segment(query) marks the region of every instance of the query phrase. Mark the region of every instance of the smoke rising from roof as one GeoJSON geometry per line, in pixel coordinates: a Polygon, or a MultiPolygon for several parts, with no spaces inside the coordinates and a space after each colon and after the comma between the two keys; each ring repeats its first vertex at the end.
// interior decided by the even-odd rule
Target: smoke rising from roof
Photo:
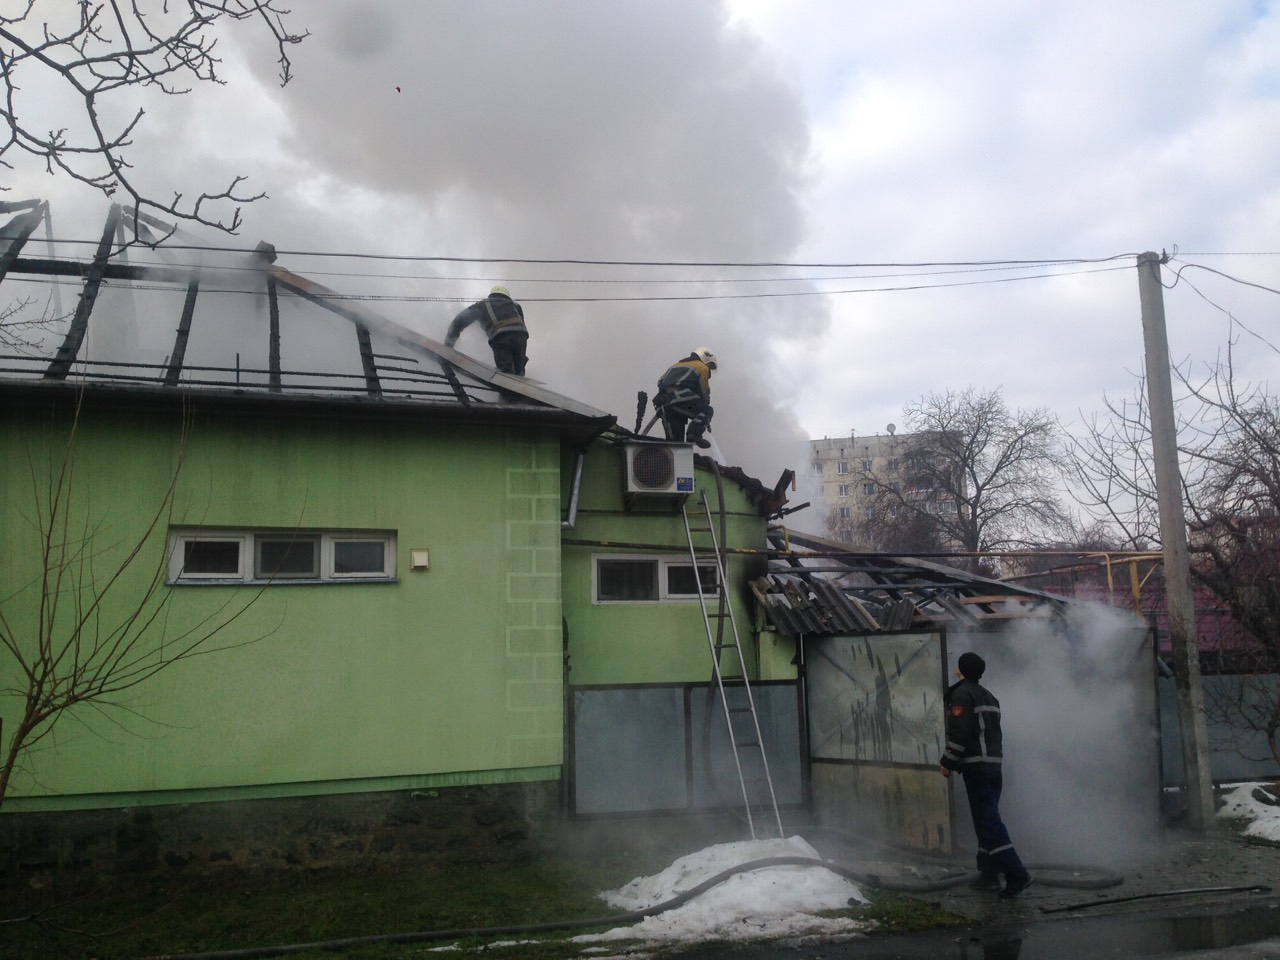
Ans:
{"type": "MultiPolygon", "coordinates": [[[[272,187],[272,206],[247,210],[248,230],[285,247],[410,251],[422,255],[670,261],[778,261],[793,255],[804,231],[799,194],[804,183],[809,131],[799,98],[751,35],[730,26],[719,2],[423,4],[411,15],[388,3],[310,3],[305,13],[312,36],[297,52],[295,83],[271,96],[282,113],[287,153],[307,161],[283,186],[288,205],[300,202],[302,183],[324,184],[323,204],[365,213],[319,239],[297,231],[304,219],[272,224],[282,193],[272,187]]],[[[529,374],[554,389],[614,413],[624,427],[634,426],[637,391],[651,394],[664,367],[705,342],[722,361],[712,384],[715,435],[728,461],[770,482],[794,460],[791,441],[801,436],[785,386],[768,371],[770,341],[813,336],[828,318],[819,298],[615,302],[656,293],[646,279],[690,278],[681,295],[720,293],[731,271],[493,264],[463,268],[474,280],[438,284],[432,292],[454,298],[393,317],[431,336],[441,336],[457,308],[502,281],[524,306],[531,332],[529,374]],[[563,303],[557,297],[606,297],[609,303],[563,303]],[[634,283],[570,283],[606,278],[634,283]]],[[[256,52],[245,58],[269,93],[271,59],[256,52]]],[[[459,348],[487,361],[488,349],[473,332],[459,348]]]]}

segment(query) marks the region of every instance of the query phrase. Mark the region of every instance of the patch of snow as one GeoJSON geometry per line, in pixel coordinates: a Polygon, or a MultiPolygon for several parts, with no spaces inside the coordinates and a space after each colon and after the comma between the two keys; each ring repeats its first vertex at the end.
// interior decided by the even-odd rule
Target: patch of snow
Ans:
{"type": "MultiPolygon", "coordinates": [[[[867,903],[857,884],[822,866],[787,866],[761,868],[732,876],[684,904],[642,920],[634,925],[573,938],[578,943],[635,939],[648,942],[773,939],[822,935],[856,934],[867,926],[850,918],[819,918],[817,912],[846,909],[851,901],[867,903]]],[[[725,870],[758,860],[776,857],[806,857],[822,860],[814,848],[798,836],[785,839],[746,841],[716,845],[681,858],[656,876],[636,878],[617,890],[599,895],[612,907],[628,912],[643,910],[668,901],[725,870]]]]}
{"type": "Polygon", "coordinates": [[[1249,821],[1243,835],[1280,843],[1280,806],[1267,805],[1253,797],[1254,789],[1272,787],[1272,783],[1260,782],[1238,784],[1221,795],[1226,805],[1218,810],[1218,817],[1229,819],[1244,819],[1249,821]]]}

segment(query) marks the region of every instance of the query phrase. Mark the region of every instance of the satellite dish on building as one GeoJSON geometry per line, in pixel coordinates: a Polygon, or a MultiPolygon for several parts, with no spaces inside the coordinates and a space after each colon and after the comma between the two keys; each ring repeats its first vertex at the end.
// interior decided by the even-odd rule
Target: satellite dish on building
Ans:
{"type": "Polygon", "coordinates": [[[886,428],[889,435],[891,436],[895,434],[896,429],[896,425],[893,423],[889,423],[886,428]]]}

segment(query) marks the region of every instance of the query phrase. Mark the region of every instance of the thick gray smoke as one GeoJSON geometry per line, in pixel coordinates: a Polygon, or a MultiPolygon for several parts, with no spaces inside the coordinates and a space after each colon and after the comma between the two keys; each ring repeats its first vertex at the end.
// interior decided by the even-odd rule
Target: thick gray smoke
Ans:
{"type": "MultiPolygon", "coordinates": [[[[1066,632],[1059,632],[1049,621],[1025,620],[998,637],[948,635],[951,671],[961,653],[972,648],[988,661],[982,683],[1000,699],[1005,746],[1004,796],[1001,809],[1018,851],[1025,861],[1112,865],[1154,839],[1158,827],[1159,761],[1156,733],[1152,651],[1144,625],[1125,612],[1100,605],[1072,603],[1066,632]]],[[[962,836],[970,832],[966,813],[956,822],[962,836]]]]}
{"type": "MultiPolygon", "coordinates": [[[[730,27],[722,5],[714,2],[574,2],[552,3],[314,3],[299,11],[313,35],[296,51],[294,84],[272,93],[269,58],[261,48],[244,54],[279,108],[280,145],[291,162],[274,170],[270,205],[249,207],[246,238],[271,240],[279,246],[441,256],[652,261],[778,261],[793,258],[804,229],[800,200],[808,148],[807,122],[799,97],[752,36],[730,27]]],[[[389,271],[473,278],[418,285],[417,291],[446,301],[387,306],[385,312],[427,334],[441,336],[461,300],[474,299],[502,281],[525,306],[531,332],[529,376],[617,415],[624,426],[634,426],[637,391],[652,393],[661,370],[697,346],[709,345],[721,360],[713,385],[714,433],[726,460],[770,482],[793,461],[799,426],[789,407],[791,387],[770,374],[770,344],[817,334],[828,318],[820,297],[717,299],[762,288],[722,282],[747,275],[735,269],[636,268],[496,263],[393,266],[389,271]],[[713,297],[694,300],[617,301],[670,296],[713,297]],[[555,302],[557,298],[602,298],[601,302],[555,302]]],[[[487,360],[481,337],[467,335],[459,346],[487,360]]],[[[366,285],[351,278],[329,282],[341,289],[366,285]]]]}

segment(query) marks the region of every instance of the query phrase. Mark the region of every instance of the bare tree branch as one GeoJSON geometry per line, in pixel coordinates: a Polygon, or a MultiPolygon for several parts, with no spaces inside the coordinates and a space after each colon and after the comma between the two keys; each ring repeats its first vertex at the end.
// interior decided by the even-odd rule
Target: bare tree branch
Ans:
{"type": "Polygon", "coordinates": [[[902,480],[873,476],[866,479],[876,487],[869,515],[861,520],[862,536],[880,548],[918,552],[942,548],[974,553],[1022,548],[1060,539],[1072,524],[1059,499],[1058,488],[1065,462],[1058,446],[1059,430],[1055,419],[1045,410],[1009,410],[999,390],[983,392],[970,388],[927,395],[908,405],[904,411],[908,432],[901,437],[902,480]]]}
{"type": "Polygon", "coordinates": [[[122,698],[167,668],[195,656],[255,643],[265,635],[224,633],[260,598],[263,587],[246,596],[237,592],[189,623],[174,626],[169,619],[172,592],[166,587],[168,531],[187,446],[189,423],[183,422],[171,482],[142,527],[110,541],[100,520],[85,512],[76,471],[79,412],[77,408],[63,453],[43,463],[29,456],[32,514],[28,519],[43,565],[36,579],[0,597],[0,650],[16,667],[0,674],[15,680],[0,692],[22,703],[17,721],[7,731],[0,768],[0,805],[16,770],[24,769],[32,750],[53,732],[59,720],[79,709],[127,709],[122,698]],[[30,606],[30,592],[37,591],[34,619],[15,620],[8,611],[30,606]]]}
{"type": "MultiPolygon", "coordinates": [[[[1186,364],[1175,369],[1177,431],[1193,580],[1213,596],[1244,631],[1216,650],[1214,670],[1255,677],[1242,681],[1236,696],[1205,703],[1213,718],[1265,733],[1273,755],[1280,761],[1280,687],[1257,679],[1280,668],[1280,468],[1280,402],[1260,387],[1235,382],[1230,344],[1225,355],[1206,365],[1196,376],[1186,364]]],[[[1142,382],[1138,383],[1133,400],[1107,403],[1107,415],[1093,420],[1071,446],[1081,504],[1096,518],[1111,524],[1133,545],[1161,542],[1148,420],[1142,382]]]]}
{"type": "Polygon", "coordinates": [[[222,84],[216,34],[225,21],[252,21],[270,34],[277,52],[281,86],[291,79],[290,47],[301,42],[308,34],[291,32],[284,23],[291,12],[278,6],[279,0],[188,0],[144,10],[135,0],[81,0],[63,5],[56,20],[38,20],[33,0],[29,0],[18,12],[0,16],[0,78],[3,82],[3,103],[0,112],[8,131],[0,146],[0,165],[13,170],[13,155],[23,152],[41,160],[49,173],[60,172],[113,198],[123,193],[136,210],[147,209],[235,234],[241,223],[241,206],[265,196],[242,190],[245,176],[235,176],[225,188],[199,191],[190,201],[179,191],[168,201],[148,195],[135,179],[128,153],[134,133],[146,114],[142,108],[133,109],[129,119],[110,127],[103,119],[102,107],[119,102],[130,90],[154,89],[166,95],[183,95],[201,83],[222,84]],[[51,80],[78,105],[62,126],[45,127],[48,108],[35,91],[51,80]]]}

